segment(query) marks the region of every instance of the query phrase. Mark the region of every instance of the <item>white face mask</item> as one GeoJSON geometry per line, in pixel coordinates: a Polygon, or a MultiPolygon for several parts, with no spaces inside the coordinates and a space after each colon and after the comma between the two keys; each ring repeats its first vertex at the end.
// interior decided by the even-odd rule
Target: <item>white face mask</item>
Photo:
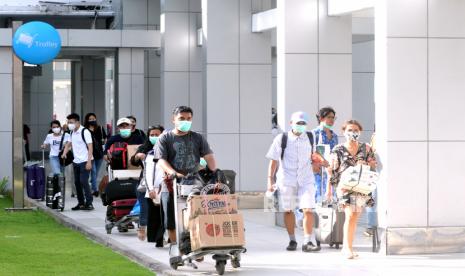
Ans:
{"type": "Polygon", "coordinates": [[[61,128],[52,128],[53,133],[58,134],[61,132],[61,128]]]}
{"type": "Polygon", "coordinates": [[[360,132],[356,131],[347,131],[345,134],[345,138],[350,141],[358,141],[360,137],[360,132]]]}
{"type": "Polygon", "coordinates": [[[68,124],[68,128],[71,132],[72,131],[75,129],[75,124],[68,124]]]}

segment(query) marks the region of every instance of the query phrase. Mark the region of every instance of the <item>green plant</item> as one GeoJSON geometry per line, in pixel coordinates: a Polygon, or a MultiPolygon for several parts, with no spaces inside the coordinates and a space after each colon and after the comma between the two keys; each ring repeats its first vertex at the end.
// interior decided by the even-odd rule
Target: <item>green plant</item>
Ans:
{"type": "Polygon", "coordinates": [[[7,193],[8,177],[3,177],[1,181],[0,179],[0,195],[6,195],[7,193]]]}

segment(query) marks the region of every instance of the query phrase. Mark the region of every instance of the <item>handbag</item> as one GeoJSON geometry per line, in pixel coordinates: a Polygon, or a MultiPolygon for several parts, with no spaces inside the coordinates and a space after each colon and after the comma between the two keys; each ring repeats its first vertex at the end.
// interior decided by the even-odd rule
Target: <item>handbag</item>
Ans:
{"type": "Polygon", "coordinates": [[[66,155],[66,157],[64,160],[62,157],[64,150],[63,146],[64,138],[66,133],[63,133],[60,143],[59,149],[60,149],[59,155],[60,165],[65,167],[73,163],[74,157],[73,153],[70,149],[66,155]]]}
{"type": "Polygon", "coordinates": [[[342,172],[339,185],[341,189],[349,190],[351,192],[357,192],[365,195],[369,195],[375,190],[377,186],[377,182],[379,178],[379,174],[371,169],[368,165],[355,165],[348,168],[342,172]]]}

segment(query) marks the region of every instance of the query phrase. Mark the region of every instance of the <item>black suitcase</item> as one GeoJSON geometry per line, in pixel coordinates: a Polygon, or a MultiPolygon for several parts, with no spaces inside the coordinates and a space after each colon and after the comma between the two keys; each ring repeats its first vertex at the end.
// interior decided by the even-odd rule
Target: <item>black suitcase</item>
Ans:
{"type": "Polygon", "coordinates": [[[137,186],[138,186],[140,181],[137,179],[132,179],[122,180],[116,179],[109,182],[105,190],[105,202],[103,202],[105,206],[110,204],[116,200],[126,199],[137,198],[136,191],[137,186]]]}
{"type": "Polygon", "coordinates": [[[46,183],[46,206],[52,209],[58,209],[63,211],[65,206],[65,177],[61,175],[56,175],[52,176],[48,176],[46,183]]]}

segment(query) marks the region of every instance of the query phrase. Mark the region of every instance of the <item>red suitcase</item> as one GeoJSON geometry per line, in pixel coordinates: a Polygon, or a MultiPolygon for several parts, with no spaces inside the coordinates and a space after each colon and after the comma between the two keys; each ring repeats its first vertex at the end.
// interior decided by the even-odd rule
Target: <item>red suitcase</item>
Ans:
{"type": "Polygon", "coordinates": [[[111,204],[111,213],[112,221],[116,221],[129,214],[135,204],[137,200],[137,199],[133,198],[135,199],[125,199],[113,201],[111,204]]]}

